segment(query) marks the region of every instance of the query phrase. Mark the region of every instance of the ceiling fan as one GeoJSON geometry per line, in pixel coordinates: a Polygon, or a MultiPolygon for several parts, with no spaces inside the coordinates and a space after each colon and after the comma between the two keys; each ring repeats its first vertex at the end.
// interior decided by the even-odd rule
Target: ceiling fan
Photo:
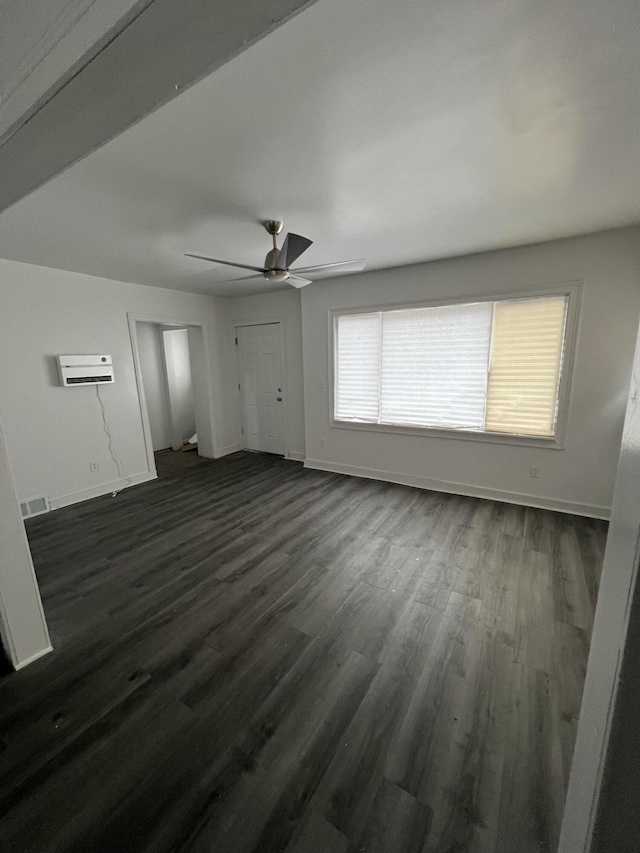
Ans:
{"type": "Polygon", "coordinates": [[[234,280],[241,281],[261,278],[274,283],[286,282],[297,288],[303,287],[318,279],[361,271],[365,266],[365,258],[294,269],[289,267],[312,245],[312,241],[302,236],[292,233],[286,235],[282,247],[278,249],[276,239],[283,229],[283,222],[279,220],[269,220],[262,223],[273,240],[273,248],[267,253],[263,267],[254,266],[232,262],[194,253],[185,253],[185,256],[254,271],[257,274],[234,280]]]}

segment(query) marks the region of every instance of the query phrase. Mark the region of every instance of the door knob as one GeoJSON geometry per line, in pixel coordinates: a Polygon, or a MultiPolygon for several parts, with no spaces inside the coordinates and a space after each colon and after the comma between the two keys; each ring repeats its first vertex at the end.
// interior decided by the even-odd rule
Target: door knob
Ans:
{"type": "Polygon", "coordinates": [[[276,400],[278,401],[282,401],[282,397],[277,397],[276,400]]]}

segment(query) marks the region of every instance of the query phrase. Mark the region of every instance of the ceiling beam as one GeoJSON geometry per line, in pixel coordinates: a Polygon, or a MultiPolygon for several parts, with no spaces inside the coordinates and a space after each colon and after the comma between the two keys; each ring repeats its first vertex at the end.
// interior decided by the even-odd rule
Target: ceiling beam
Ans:
{"type": "Polygon", "coordinates": [[[25,58],[15,72],[12,92],[0,92],[0,207],[2,211],[181,92],[185,88],[210,73],[316,1],[313,0],[137,0],[95,0],[75,3],[82,17],[66,23],[67,29],[56,42],[54,25],[47,31],[50,48],[42,57],[32,56],[32,67],[26,74],[25,58]],[[110,6],[113,13],[98,15],[98,9],[110,6]],[[94,15],[93,28],[88,26],[90,14],[94,15]]]}
{"type": "Polygon", "coordinates": [[[50,99],[145,8],[154,0],[43,0],[37,4],[0,0],[0,146],[22,126],[45,103],[50,99]]]}

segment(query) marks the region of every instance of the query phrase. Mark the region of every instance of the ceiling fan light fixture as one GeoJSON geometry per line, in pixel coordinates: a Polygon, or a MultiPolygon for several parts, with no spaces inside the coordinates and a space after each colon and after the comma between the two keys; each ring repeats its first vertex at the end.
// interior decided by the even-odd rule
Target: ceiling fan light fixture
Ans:
{"type": "Polygon", "coordinates": [[[274,283],[279,283],[288,280],[290,276],[289,272],[285,270],[271,269],[267,269],[264,274],[265,279],[274,283]]]}

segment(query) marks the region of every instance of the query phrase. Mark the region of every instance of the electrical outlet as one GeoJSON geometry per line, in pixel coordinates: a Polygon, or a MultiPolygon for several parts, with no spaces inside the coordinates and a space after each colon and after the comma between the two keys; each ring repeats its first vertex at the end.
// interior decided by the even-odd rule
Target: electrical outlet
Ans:
{"type": "Polygon", "coordinates": [[[96,461],[90,461],[89,464],[90,471],[94,473],[99,471],[99,463],[96,461]]]}
{"type": "Polygon", "coordinates": [[[326,448],[326,439],[322,438],[321,440],[320,438],[320,447],[322,448],[326,448]]]}
{"type": "Polygon", "coordinates": [[[535,465],[530,465],[530,477],[533,478],[539,478],[540,476],[540,471],[539,466],[535,465]]]}

